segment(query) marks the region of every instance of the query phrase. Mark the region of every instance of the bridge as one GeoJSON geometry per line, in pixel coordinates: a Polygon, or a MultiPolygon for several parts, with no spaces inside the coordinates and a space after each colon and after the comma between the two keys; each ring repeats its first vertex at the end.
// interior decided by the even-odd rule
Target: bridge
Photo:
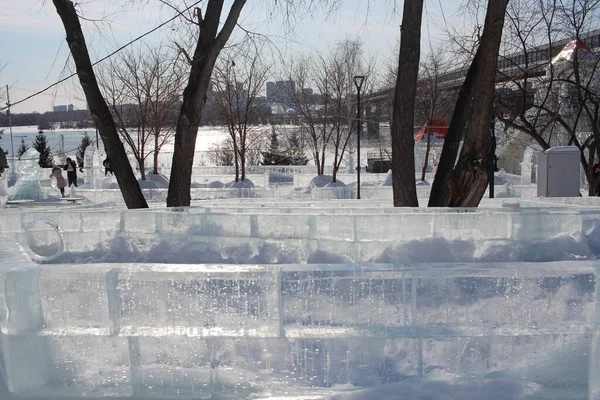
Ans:
{"type": "MultiPolygon", "coordinates": [[[[504,102],[515,96],[508,89],[502,90],[501,84],[512,81],[518,81],[529,78],[545,76],[545,70],[552,57],[559,53],[572,38],[556,41],[552,46],[547,44],[532,48],[526,52],[518,52],[505,56],[500,56],[498,63],[498,70],[496,76],[498,95],[503,96],[504,102]]],[[[377,125],[382,122],[389,122],[391,105],[394,97],[394,87],[393,87],[366,94],[362,98],[365,104],[364,117],[367,122],[368,131],[378,130],[377,125]]],[[[458,91],[463,83],[468,70],[468,66],[454,69],[440,75],[440,90],[458,91]]],[[[581,40],[592,49],[600,47],[600,30],[595,30],[581,36],[581,40]]],[[[529,90],[527,102],[533,101],[534,90],[529,90]]]]}

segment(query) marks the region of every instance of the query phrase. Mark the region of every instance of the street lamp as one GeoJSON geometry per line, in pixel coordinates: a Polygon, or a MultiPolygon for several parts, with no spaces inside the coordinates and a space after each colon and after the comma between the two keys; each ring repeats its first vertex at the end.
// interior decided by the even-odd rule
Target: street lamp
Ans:
{"type": "Polygon", "coordinates": [[[360,154],[360,148],[361,122],[361,110],[360,101],[361,89],[366,76],[358,75],[353,78],[355,85],[357,89],[357,168],[356,166],[357,174],[357,199],[360,199],[360,171],[361,167],[360,154]]]}
{"type": "Polygon", "coordinates": [[[495,118],[492,118],[491,125],[490,129],[492,138],[492,158],[490,161],[490,177],[491,175],[489,186],[489,198],[495,198],[495,172],[497,169],[497,161],[496,152],[497,142],[495,134],[495,122],[496,124],[495,118]]]}

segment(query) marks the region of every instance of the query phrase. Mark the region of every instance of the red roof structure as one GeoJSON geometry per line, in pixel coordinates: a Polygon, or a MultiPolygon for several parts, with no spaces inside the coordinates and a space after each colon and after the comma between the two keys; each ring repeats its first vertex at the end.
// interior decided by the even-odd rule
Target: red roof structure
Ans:
{"type": "Polygon", "coordinates": [[[443,120],[433,120],[431,126],[427,122],[423,127],[417,134],[415,137],[415,143],[418,143],[424,140],[427,142],[427,135],[431,136],[430,143],[436,143],[443,142],[448,132],[448,124],[443,120]]]}

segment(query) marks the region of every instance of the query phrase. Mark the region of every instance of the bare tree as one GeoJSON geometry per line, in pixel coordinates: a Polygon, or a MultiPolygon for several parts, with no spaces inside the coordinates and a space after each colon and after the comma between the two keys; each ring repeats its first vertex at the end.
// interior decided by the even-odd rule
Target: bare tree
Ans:
{"type": "Polygon", "coordinates": [[[61,19],[66,32],[66,40],[69,46],[84,93],[94,121],[102,139],[110,162],[112,166],[125,202],[128,208],[148,208],[147,203],[137,182],[122,142],[120,140],[114,120],[99,88],[89,55],[85,39],[75,7],[71,0],[52,0],[61,19]]]}
{"type": "Polygon", "coordinates": [[[467,73],[465,80],[460,90],[430,195],[429,207],[474,207],[478,205],[493,174],[492,168],[494,156],[494,152],[490,126],[494,97],[494,89],[498,57],[508,0],[488,0],[484,26],[476,53],[467,73]],[[462,138],[464,138],[463,146],[458,161],[455,166],[456,155],[462,138]]]}
{"type": "Polygon", "coordinates": [[[175,132],[175,123],[177,116],[177,106],[180,104],[181,92],[184,82],[184,71],[180,64],[172,62],[170,57],[160,48],[151,50],[150,55],[151,67],[152,75],[155,76],[154,83],[151,93],[152,100],[150,105],[152,118],[154,125],[152,129],[154,141],[153,156],[153,174],[158,175],[159,154],[164,145],[171,142],[174,138],[175,132]]]}
{"type": "MultiPolygon", "coordinates": [[[[228,11],[223,10],[225,4],[223,0],[196,1],[182,10],[167,0],[159,0],[162,4],[174,10],[181,19],[186,21],[195,28],[193,51],[187,51],[180,45],[180,52],[190,66],[175,133],[174,149],[167,201],[167,206],[189,206],[191,199],[190,191],[194,154],[199,125],[205,106],[214,66],[220,53],[230,38],[247,0],[232,0],[228,11]],[[193,10],[193,16],[188,15],[189,10],[193,10]]],[[[117,177],[128,207],[138,207],[147,206],[138,185],[134,185],[135,178],[131,166],[127,166],[127,157],[108,107],[101,95],[89,57],[78,15],[71,0],[53,0],[67,32],[67,38],[88,103],[101,134],[111,162],[117,171],[117,177]]],[[[326,4],[332,8],[337,2],[332,3],[322,0],[305,2],[301,1],[284,0],[271,2],[274,11],[278,11],[287,22],[300,15],[301,9],[313,9],[319,4],[326,4]]]]}
{"type": "Polygon", "coordinates": [[[356,90],[353,81],[354,75],[364,75],[368,77],[362,90],[366,91],[372,86],[374,65],[374,61],[363,58],[362,45],[359,41],[345,40],[335,46],[333,50],[326,55],[318,53],[315,57],[301,56],[288,66],[287,79],[295,83],[295,87],[288,86],[286,94],[299,114],[301,128],[309,139],[313,159],[319,176],[324,175],[326,155],[332,153],[333,181],[337,181],[337,173],[343,162],[345,153],[351,148],[356,127],[354,98],[356,90]],[[309,89],[314,85],[316,93],[309,89]]]}
{"type": "Polygon", "coordinates": [[[219,143],[212,146],[209,153],[210,161],[214,164],[218,166],[234,166],[234,153],[233,146],[231,138],[227,138],[227,139],[219,143]]]}
{"type": "MultiPolygon", "coordinates": [[[[234,154],[234,163],[236,168],[235,181],[244,181],[246,177],[246,166],[249,160],[247,158],[254,146],[262,140],[261,135],[255,132],[256,128],[251,125],[253,115],[257,112],[256,101],[259,94],[263,89],[267,79],[269,68],[262,63],[260,49],[255,47],[250,44],[229,52],[215,68],[214,89],[215,100],[218,111],[226,125],[231,138],[234,154]]],[[[260,160],[260,150],[258,156],[260,160]]]]}
{"type": "Polygon", "coordinates": [[[328,116],[330,100],[326,62],[322,57],[313,58],[302,55],[287,66],[286,78],[295,83],[295,88],[286,86],[287,90],[285,94],[291,101],[292,106],[298,111],[300,128],[309,139],[313,161],[316,167],[318,176],[324,175],[325,157],[333,132],[332,126],[328,126],[328,116]],[[316,94],[309,90],[314,84],[319,94],[316,94]]]}
{"type": "MultiPolygon", "coordinates": [[[[331,143],[333,154],[333,170],[332,181],[336,183],[337,173],[341,165],[345,153],[349,148],[356,129],[355,106],[352,102],[356,89],[352,78],[357,75],[367,76],[362,88],[366,93],[371,85],[371,78],[373,67],[373,62],[367,63],[362,60],[361,42],[347,40],[337,45],[335,51],[330,55],[327,66],[327,82],[331,103],[329,120],[332,128],[331,143]]],[[[358,166],[361,160],[357,160],[358,166]]]]}
{"type": "Polygon", "coordinates": [[[401,39],[391,128],[392,144],[392,170],[394,207],[418,206],[415,181],[414,152],[414,107],[418,75],[420,56],[421,23],[423,7],[423,0],[405,0],[401,30],[401,39]]]}
{"type": "Polygon", "coordinates": [[[586,176],[590,195],[597,195],[600,184],[600,177],[595,173],[594,166],[600,156],[600,82],[599,57],[592,53],[586,42],[588,32],[598,28],[597,20],[600,15],[600,3],[592,0],[534,0],[526,7],[511,6],[507,18],[510,28],[507,33],[519,46],[512,48],[514,56],[505,58],[516,65],[515,59],[523,62],[516,67],[519,79],[510,79],[504,87],[503,95],[498,97],[495,109],[495,116],[515,133],[525,135],[545,149],[558,145],[570,145],[578,147],[581,153],[581,164],[586,176]],[[539,46],[537,38],[544,38],[548,45],[539,46]],[[524,15],[531,16],[525,20],[524,15]]]}
{"type": "Polygon", "coordinates": [[[425,181],[425,177],[429,160],[432,135],[435,129],[440,127],[433,126],[435,120],[445,120],[446,116],[451,113],[450,105],[453,100],[452,91],[442,85],[441,79],[443,74],[448,71],[448,65],[445,59],[445,54],[443,50],[439,49],[435,51],[432,48],[425,61],[421,63],[420,75],[417,87],[416,104],[415,115],[418,121],[426,121],[426,148],[421,177],[421,181],[425,181]]]}
{"type": "Polygon", "coordinates": [[[179,95],[183,82],[183,71],[164,47],[160,46],[155,48],[146,47],[123,52],[102,71],[100,81],[104,94],[116,119],[118,130],[122,139],[129,147],[138,165],[142,180],[146,180],[146,168],[147,158],[153,157],[153,173],[158,175],[158,156],[162,147],[174,137],[175,108],[179,101],[179,95]]]}

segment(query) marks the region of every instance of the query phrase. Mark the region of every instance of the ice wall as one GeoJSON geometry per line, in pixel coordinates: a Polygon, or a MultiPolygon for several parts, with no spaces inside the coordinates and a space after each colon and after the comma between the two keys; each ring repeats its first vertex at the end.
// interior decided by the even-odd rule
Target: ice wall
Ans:
{"type": "MultiPolygon", "coordinates": [[[[410,267],[398,265],[278,265],[274,266],[98,264],[19,268],[0,275],[3,316],[0,321],[3,334],[2,344],[10,391],[22,396],[69,397],[205,398],[220,395],[238,398],[335,392],[340,387],[365,388],[413,380],[487,381],[491,380],[525,382],[531,387],[559,387],[586,390],[590,347],[595,322],[596,262],[562,262],[538,264],[424,264],[410,267]]],[[[2,261],[0,266],[5,272],[12,264],[2,261]]]]}
{"type": "Polygon", "coordinates": [[[255,208],[251,203],[239,207],[215,204],[205,207],[142,211],[121,211],[84,208],[72,209],[67,213],[48,210],[4,210],[0,223],[0,230],[23,245],[27,242],[26,227],[37,219],[55,222],[64,240],[65,254],[57,261],[68,262],[100,261],[119,262],[206,263],[322,263],[385,262],[400,263],[431,261],[550,261],[574,258],[591,258],[600,254],[600,214],[597,209],[570,208],[559,205],[540,207],[523,202],[496,209],[462,210],[441,210],[430,209],[402,210],[336,206],[319,208],[320,202],[304,208],[279,203],[271,207],[270,203],[256,202],[255,208]]]}

